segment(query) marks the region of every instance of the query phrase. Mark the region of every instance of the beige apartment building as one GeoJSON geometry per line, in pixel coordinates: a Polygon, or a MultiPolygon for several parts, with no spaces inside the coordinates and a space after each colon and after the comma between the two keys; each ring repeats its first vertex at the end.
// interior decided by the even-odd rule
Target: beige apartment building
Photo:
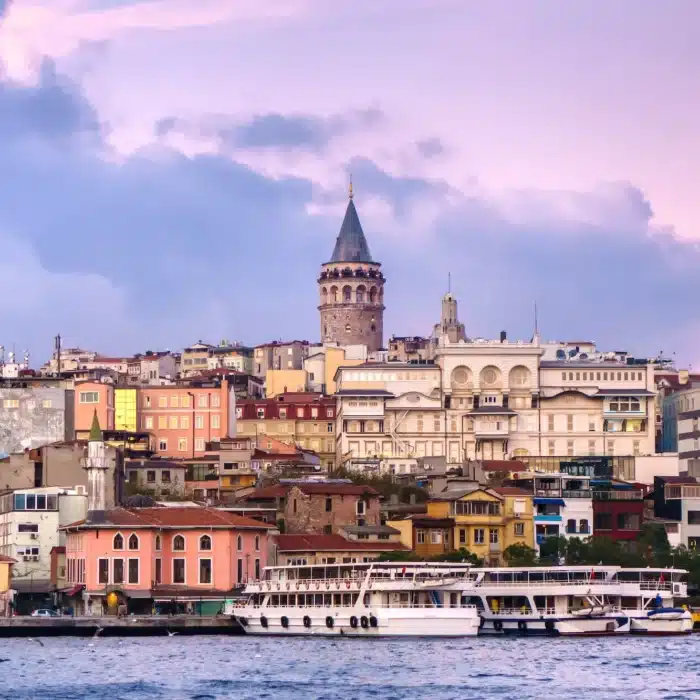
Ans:
{"type": "Polygon", "coordinates": [[[457,464],[466,459],[499,460],[530,456],[555,457],[645,455],[654,454],[654,365],[619,354],[578,351],[569,344],[541,343],[536,335],[531,342],[508,341],[503,333],[501,339],[451,342],[446,335],[440,339],[433,364],[395,363],[370,363],[337,369],[337,458],[338,464],[393,463],[425,456],[446,456],[448,463],[457,464]]]}

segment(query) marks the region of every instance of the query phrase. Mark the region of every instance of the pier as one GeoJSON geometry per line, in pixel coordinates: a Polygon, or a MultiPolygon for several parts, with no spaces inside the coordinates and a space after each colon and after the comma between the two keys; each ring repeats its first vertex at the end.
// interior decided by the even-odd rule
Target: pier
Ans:
{"type": "Polygon", "coordinates": [[[159,615],[161,616],[91,617],[14,617],[0,618],[0,638],[17,637],[39,637],[62,636],[90,637],[99,632],[100,637],[125,637],[183,635],[240,635],[245,632],[233,618],[227,616],[159,615]]]}

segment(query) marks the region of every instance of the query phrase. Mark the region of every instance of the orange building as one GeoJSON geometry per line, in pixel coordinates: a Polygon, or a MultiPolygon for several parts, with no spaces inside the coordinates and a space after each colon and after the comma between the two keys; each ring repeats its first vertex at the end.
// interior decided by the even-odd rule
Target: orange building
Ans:
{"type": "Polygon", "coordinates": [[[76,434],[84,432],[88,433],[92,424],[94,414],[97,412],[98,421],[103,430],[114,430],[115,408],[114,385],[97,382],[87,381],[76,384],[75,389],[75,430],[76,434]]]}
{"type": "Polygon", "coordinates": [[[153,437],[152,448],[159,455],[170,457],[191,458],[205,454],[207,443],[227,436],[229,417],[229,401],[230,387],[228,382],[224,379],[219,386],[161,386],[138,388],[138,412],[141,431],[150,433],[153,437]]]}

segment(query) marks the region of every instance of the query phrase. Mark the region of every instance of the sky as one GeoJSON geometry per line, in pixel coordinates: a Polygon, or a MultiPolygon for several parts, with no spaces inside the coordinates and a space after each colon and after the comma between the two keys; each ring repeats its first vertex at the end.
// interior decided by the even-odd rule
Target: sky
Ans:
{"type": "Polygon", "coordinates": [[[700,213],[699,44],[700,4],[695,0],[490,0],[355,0],[346,4],[319,0],[0,0],[0,344],[43,360],[60,331],[65,343],[112,355],[230,339],[252,344],[278,339],[319,339],[317,274],[334,247],[352,175],[355,201],[373,255],[387,275],[385,334],[426,335],[439,319],[441,297],[450,282],[469,336],[530,338],[537,303],[540,333],[549,340],[594,340],[601,348],[675,357],[679,366],[700,365],[700,213]]]}

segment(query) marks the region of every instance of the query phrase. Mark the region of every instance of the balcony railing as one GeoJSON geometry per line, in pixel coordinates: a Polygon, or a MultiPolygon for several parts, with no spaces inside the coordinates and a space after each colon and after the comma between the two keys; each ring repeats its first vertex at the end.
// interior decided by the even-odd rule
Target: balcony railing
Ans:
{"type": "Polygon", "coordinates": [[[566,489],[562,491],[562,498],[591,498],[591,493],[592,493],[590,489],[566,489]]]}
{"type": "Polygon", "coordinates": [[[593,491],[593,500],[602,501],[626,501],[643,500],[644,496],[642,490],[609,490],[605,491],[593,491]]]}
{"type": "Polygon", "coordinates": [[[535,495],[539,497],[558,498],[562,498],[562,493],[560,489],[535,489],[535,495]]]}

